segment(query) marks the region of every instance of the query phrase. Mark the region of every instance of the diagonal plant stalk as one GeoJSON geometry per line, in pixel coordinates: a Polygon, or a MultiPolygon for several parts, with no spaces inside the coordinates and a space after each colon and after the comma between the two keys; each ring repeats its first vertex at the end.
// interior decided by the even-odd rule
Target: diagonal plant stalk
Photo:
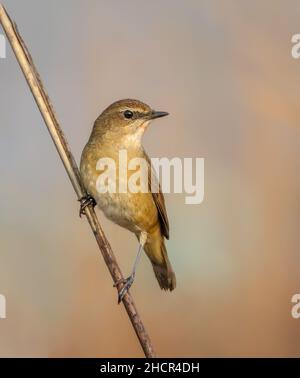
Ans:
{"type": "MultiPolygon", "coordinates": [[[[61,128],[55,114],[52,106],[43,86],[42,82],[31,57],[17,29],[16,24],[12,22],[4,7],[0,3],[0,21],[25,77],[43,118],[57,150],[76,193],[78,199],[81,199],[86,193],[81,181],[80,174],[77,165],[61,128]]],[[[92,205],[85,209],[85,214],[95,237],[98,245],[108,269],[115,283],[119,282],[124,278],[108,241],[102,229],[92,205]]],[[[152,344],[148,334],[138,313],[131,295],[128,291],[123,298],[123,303],[142,348],[146,357],[155,357],[152,344]]]]}

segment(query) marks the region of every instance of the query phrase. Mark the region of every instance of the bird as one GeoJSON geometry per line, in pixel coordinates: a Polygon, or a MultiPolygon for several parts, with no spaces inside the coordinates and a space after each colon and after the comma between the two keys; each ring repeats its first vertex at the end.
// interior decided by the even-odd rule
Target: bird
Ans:
{"type": "MultiPolygon", "coordinates": [[[[135,259],[131,273],[127,278],[114,284],[118,289],[118,302],[120,303],[134,281],[138,264],[143,249],[152,264],[155,276],[161,289],[172,291],[176,286],[176,277],[167,254],[165,239],[169,239],[169,223],[163,194],[157,178],[151,165],[151,161],[144,149],[142,143],[142,138],[151,121],[168,115],[168,112],[155,111],[148,105],[138,100],[132,99],[123,99],[113,103],[104,110],[95,121],[90,137],[83,150],[80,163],[80,173],[87,195],[81,198],[80,215],[85,214],[85,208],[90,205],[99,207],[108,219],[135,234],[139,242],[138,252],[135,259]],[[149,174],[147,178],[149,190],[144,192],[120,192],[100,191],[97,182],[100,173],[96,166],[99,159],[108,158],[114,161],[118,170],[119,166],[119,150],[125,150],[129,159],[138,158],[144,160],[147,164],[149,174]],[[151,191],[151,182],[157,186],[158,190],[151,191]]],[[[129,177],[134,171],[127,171],[129,177]]],[[[120,180],[116,176],[116,181],[120,180]]]]}

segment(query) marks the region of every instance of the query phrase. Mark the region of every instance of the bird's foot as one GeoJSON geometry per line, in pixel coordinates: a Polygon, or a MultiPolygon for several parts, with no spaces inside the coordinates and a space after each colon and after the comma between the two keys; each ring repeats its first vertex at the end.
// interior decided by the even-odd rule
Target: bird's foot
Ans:
{"type": "Polygon", "coordinates": [[[128,278],[124,279],[122,279],[116,282],[113,286],[116,287],[120,284],[121,284],[125,285],[118,291],[118,304],[121,302],[124,296],[130,288],[132,285],[134,281],[134,274],[131,274],[128,278]]]}
{"type": "Polygon", "coordinates": [[[80,216],[85,215],[85,208],[90,205],[94,206],[92,207],[94,208],[97,204],[95,200],[91,195],[88,194],[82,197],[82,198],[78,200],[80,203],[79,217],[80,216]]]}

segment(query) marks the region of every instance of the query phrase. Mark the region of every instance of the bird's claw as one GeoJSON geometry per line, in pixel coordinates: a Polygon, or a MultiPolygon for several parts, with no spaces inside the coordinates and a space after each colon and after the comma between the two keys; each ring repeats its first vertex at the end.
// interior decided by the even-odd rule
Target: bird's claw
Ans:
{"type": "Polygon", "coordinates": [[[79,217],[80,216],[85,215],[85,208],[88,206],[92,205],[93,207],[93,209],[96,205],[97,204],[95,200],[91,195],[88,194],[82,197],[82,198],[78,200],[80,203],[79,217]]]}
{"type": "Polygon", "coordinates": [[[130,288],[132,285],[134,281],[134,275],[130,275],[128,278],[124,279],[124,278],[116,282],[113,286],[116,287],[120,284],[121,284],[125,285],[118,291],[118,304],[121,302],[124,296],[130,288]]]}

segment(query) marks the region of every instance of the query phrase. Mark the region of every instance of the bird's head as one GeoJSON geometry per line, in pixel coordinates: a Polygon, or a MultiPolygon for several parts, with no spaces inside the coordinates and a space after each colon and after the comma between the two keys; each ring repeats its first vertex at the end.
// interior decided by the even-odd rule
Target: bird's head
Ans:
{"type": "Polygon", "coordinates": [[[95,123],[95,128],[102,133],[110,132],[119,136],[134,140],[140,141],[141,138],[144,132],[151,121],[157,118],[163,117],[168,115],[168,113],[151,109],[148,105],[140,101],[131,99],[126,99],[115,102],[105,109],[97,119],[95,123]]]}

